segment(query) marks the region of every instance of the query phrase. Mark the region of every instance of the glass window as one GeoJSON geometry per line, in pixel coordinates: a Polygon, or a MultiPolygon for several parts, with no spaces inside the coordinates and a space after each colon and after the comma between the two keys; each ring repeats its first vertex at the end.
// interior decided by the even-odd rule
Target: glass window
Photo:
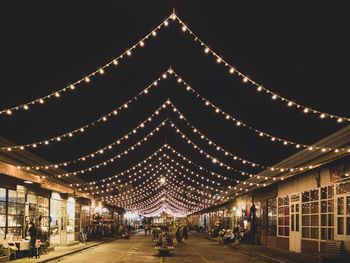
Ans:
{"type": "Polygon", "coordinates": [[[337,214],[339,215],[343,215],[344,213],[344,197],[338,197],[337,202],[337,214]]]}
{"type": "Polygon", "coordinates": [[[6,201],[6,189],[2,188],[0,188],[0,201],[6,201]]]}
{"type": "Polygon", "coordinates": [[[0,201],[0,215],[5,214],[6,214],[6,202],[0,201]]]}
{"type": "MultiPolygon", "coordinates": [[[[319,217],[320,211],[326,213],[327,211],[327,187],[323,187],[322,189],[312,189],[314,190],[304,191],[302,194],[302,237],[312,239],[319,239],[319,217]],[[320,203],[319,199],[320,197],[325,200],[320,203]],[[321,190],[320,194],[318,193],[321,190]]],[[[321,216],[321,225],[325,227],[321,232],[321,237],[326,237],[326,233],[327,231],[326,227],[327,223],[327,215],[321,216]]]]}
{"type": "Polygon", "coordinates": [[[276,198],[272,198],[267,201],[267,209],[268,213],[267,218],[267,235],[272,236],[276,236],[277,226],[277,207],[276,198]]]}
{"type": "Polygon", "coordinates": [[[278,197],[278,235],[281,236],[289,236],[289,226],[290,222],[289,211],[289,196],[284,196],[286,197],[278,197]]]}
{"type": "Polygon", "coordinates": [[[338,217],[337,222],[337,228],[338,232],[337,230],[338,235],[343,235],[344,233],[344,218],[342,217],[338,217]]]}

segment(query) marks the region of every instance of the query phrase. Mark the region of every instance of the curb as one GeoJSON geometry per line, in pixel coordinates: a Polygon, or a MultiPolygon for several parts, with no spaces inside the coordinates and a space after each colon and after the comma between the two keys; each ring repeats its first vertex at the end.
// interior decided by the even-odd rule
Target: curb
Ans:
{"type": "Polygon", "coordinates": [[[39,260],[34,263],[43,263],[48,262],[62,258],[66,256],[72,255],[72,254],[80,252],[90,248],[96,247],[105,243],[111,242],[116,240],[118,239],[111,239],[113,240],[109,240],[103,241],[99,243],[85,247],[82,248],[77,250],[71,251],[65,254],[59,255],[48,259],[40,260],[39,260]]]}
{"type": "MultiPolygon", "coordinates": [[[[235,247],[231,245],[225,245],[234,249],[238,249],[242,251],[241,252],[247,255],[257,258],[263,258],[263,259],[275,262],[282,263],[287,263],[287,261],[282,260],[278,258],[271,257],[266,255],[255,253],[243,248],[239,247],[235,247]]],[[[202,236],[199,234],[193,233],[193,234],[198,236],[212,241],[218,243],[219,241],[212,238],[208,236],[202,236]]]]}
{"type": "Polygon", "coordinates": [[[263,254],[255,253],[249,250],[239,247],[235,247],[231,245],[231,246],[229,245],[231,248],[240,250],[242,253],[247,255],[252,256],[256,258],[263,258],[263,259],[275,262],[282,263],[286,263],[289,262],[281,259],[269,256],[263,254]]]}

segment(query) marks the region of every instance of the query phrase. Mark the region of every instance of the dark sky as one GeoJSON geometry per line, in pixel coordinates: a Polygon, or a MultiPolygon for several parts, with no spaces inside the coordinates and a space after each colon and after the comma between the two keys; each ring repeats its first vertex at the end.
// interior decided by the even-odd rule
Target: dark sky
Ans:
{"type": "MultiPolygon", "coordinates": [[[[343,116],[350,116],[348,75],[350,55],[348,35],[350,20],[346,6],[339,1],[325,4],[319,1],[254,1],[158,1],[151,1],[52,1],[24,1],[0,6],[0,58],[1,79],[0,84],[0,104],[2,109],[23,103],[62,88],[109,61],[141,38],[170,14],[174,6],[181,19],[211,47],[233,65],[270,89],[288,98],[323,111],[343,116]]],[[[119,106],[142,90],[171,65],[196,90],[227,112],[250,125],[279,137],[307,144],[311,144],[345,126],[330,120],[322,121],[315,116],[302,114],[298,111],[289,109],[281,103],[273,103],[269,96],[258,95],[254,89],[243,84],[239,78],[230,76],[222,65],[218,65],[211,56],[205,56],[202,49],[195,45],[189,36],[181,32],[178,25],[171,24],[167,30],[163,30],[142,49],[138,49],[117,67],[111,69],[102,77],[97,77],[89,84],[56,100],[52,100],[43,106],[33,106],[28,113],[18,112],[12,117],[0,116],[0,135],[18,144],[41,140],[67,132],[91,121],[119,106]]],[[[178,87],[173,78],[161,83],[159,88],[140,100],[107,124],[94,127],[84,134],[62,143],[37,149],[33,152],[54,163],[77,158],[112,142],[132,129],[149,115],[169,97],[194,125],[216,142],[232,152],[252,161],[271,165],[295,152],[293,148],[285,147],[257,137],[245,129],[237,128],[209,111],[195,98],[178,87]]],[[[139,162],[167,141],[185,155],[189,156],[207,168],[221,172],[179,139],[171,129],[165,129],[140,149],[115,164],[81,177],[87,180],[107,177],[139,162]]],[[[107,156],[112,156],[136,142],[165,118],[176,116],[166,111],[147,129],[107,156]]],[[[210,153],[212,149],[202,144],[189,133],[192,139],[210,153]]],[[[234,166],[234,162],[216,154],[221,159],[234,166]]],[[[70,172],[85,166],[67,168],[70,172]]],[[[91,165],[103,159],[84,164],[91,165]]]]}

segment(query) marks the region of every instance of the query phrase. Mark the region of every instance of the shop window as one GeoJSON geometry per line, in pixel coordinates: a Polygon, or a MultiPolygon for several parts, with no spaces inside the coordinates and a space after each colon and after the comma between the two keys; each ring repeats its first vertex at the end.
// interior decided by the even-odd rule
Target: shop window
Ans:
{"type": "MultiPolygon", "coordinates": [[[[302,237],[305,238],[314,239],[318,239],[319,237],[319,191],[318,189],[314,189],[309,191],[304,191],[302,194],[302,237]]],[[[327,192],[326,195],[327,197],[327,192]]]]}
{"type": "Polygon", "coordinates": [[[0,238],[5,238],[6,230],[6,189],[2,188],[0,188],[0,238]]]}
{"type": "Polygon", "coordinates": [[[289,218],[290,220],[289,213],[289,196],[285,196],[287,197],[278,197],[278,235],[281,236],[289,236],[289,218]]]}
{"type": "Polygon", "coordinates": [[[8,237],[15,240],[17,239],[21,239],[24,235],[24,231],[23,227],[24,223],[25,199],[25,194],[21,192],[17,192],[13,190],[8,190],[7,224],[7,228],[8,226],[6,237],[8,237]]]}
{"type": "Polygon", "coordinates": [[[321,190],[321,200],[320,204],[321,216],[321,239],[324,240],[333,240],[334,238],[334,186],[333,185],[331,186],[322,187],[321,190]]]}
{"type": "Polygon", "coordinates": [[[276,198],[272,198],[267,201],[267,235],[272,236],[276,236],[277,228],[277,205],[276,198]]]}
{"type": "Polygon", "coordinates": [[[42,240],[48,240],[49,232],[49,199],[41,196],[38,196],[38,211],[37,215],[38,219],[38,226],[41,231],[41,236],[42,240]]]}
{"type": "Polygon", "coordinates": [[[350,235],[350,182],[346,183],[337,184],[336,189],[337,196],[336,199],[336,214],[337,230],[337,234],[340,235],[350,235]]]}

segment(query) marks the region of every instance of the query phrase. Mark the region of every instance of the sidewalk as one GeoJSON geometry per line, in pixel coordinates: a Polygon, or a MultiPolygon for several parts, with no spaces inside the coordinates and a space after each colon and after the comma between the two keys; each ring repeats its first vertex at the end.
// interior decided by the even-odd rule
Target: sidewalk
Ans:
{"type": "MultiPolygon", "coordinates": [[[[234,249],[238,249],[242,251],[242,253],[255,257],[263,259],[270,261],[282,263],[314,263],[321,262],[321,258],[317,255],[312,255],[301,253],[296,253],[285,250],[258,245],[245,244],[239,243],[232,243],[227,245],[228,246],[234,249]]],[[[211,238],[208,233],[204,233],[190,232],[193,234],[211,240],[215,242],[219,242],[217,238],[211,238]]]]}
{"type": "Polygon", "coordinates": [[[10,261],[16,263],[41,263],[46,262],[60,258],[64,256],[65,256],[82,251],[89,248],[97,246],[104,243],[113,241],[118,239],[112,238],[100,238],[102,239],[91,241],[89,241],[86,245],[81,243],[77,245],[69,247],[61,246],[57,247],[56,246],[54,251],[52,251],[47,254],[41,255],[40,258],[36,259],[23,258],[15,260],[10,261]]]}

